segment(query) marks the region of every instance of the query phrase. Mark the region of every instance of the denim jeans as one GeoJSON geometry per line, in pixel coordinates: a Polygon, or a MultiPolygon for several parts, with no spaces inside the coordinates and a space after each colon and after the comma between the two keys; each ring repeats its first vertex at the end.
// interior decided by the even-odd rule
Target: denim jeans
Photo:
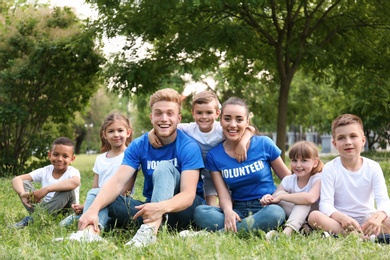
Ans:
{"type": "MultiPolygon", "coordinates": [[[[101,230],[102,230],[106,229],[110,219],[108,215],[108,208],[106,207],[99,211],[98,216],[99,226],[101,230]]],[[[93,188],[89,190],[84,204],[84,208],[83,212],[86,212],[92,204],[98,194],[100,190],[100,188],[93,188]]]]}
{"type": "MultiPolygon", "coordinates": [[[[250,232],[258,230],[262,230],[266,232],[270,230],[275,229],[285,222],[285,212],[279,205],[270,205],[263,207],[258,200],[251,200],[242,202],[236,200],[233,204],[233,209],[240,217],[242,221],[236,223],[238,231],[245,231],[250,232]]],[[[194,214],[195,222],[200,228],[209,230],[210,231],[216,231],[220,230],[223,231],[224,227],[224,213],[220,208],[206,205],[201,205],[196,208],[194,214]]]]}
{"type": "MultiPolygon", "coordinates": [[[[158,202],[170,199],[172,197],[180,192],[180,174],[176,168],[169,161],[161,161],[153,172],[153,191],[150,202],[158,202]]],[[[117,225],[124,226],[128,225],[132,221],[132,217],[139,211],[135,207],[148,202],[144,202],[120,195],[112,203],[107,206],[108,212],[108,216],[114,220],[117,225]]],[[[168,217],[167,224],[172,228],[184,229],[193,223],[193,215],[196,207],[205,203],[204,199],[199,196],[196,196],[192,205],[183,211],[172,213],[168,213],[168,217]]],[[[136,221],[139,225],[143,223],[142,217],[139,217],[136,221]]]]}

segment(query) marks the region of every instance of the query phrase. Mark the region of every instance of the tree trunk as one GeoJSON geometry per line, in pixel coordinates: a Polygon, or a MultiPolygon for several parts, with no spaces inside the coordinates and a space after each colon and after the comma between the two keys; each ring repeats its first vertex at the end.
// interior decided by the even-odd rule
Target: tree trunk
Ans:
{"type": "Polygon", "coordinates": [[[281,82],[281,86],[279,92],[278,112],[277,123],[277,136],[276,145],[282,150],[281,157],[285,162],[286,144],[287,120],[288,98],[291,81],[292,80],[282,79],[281,82]]]}

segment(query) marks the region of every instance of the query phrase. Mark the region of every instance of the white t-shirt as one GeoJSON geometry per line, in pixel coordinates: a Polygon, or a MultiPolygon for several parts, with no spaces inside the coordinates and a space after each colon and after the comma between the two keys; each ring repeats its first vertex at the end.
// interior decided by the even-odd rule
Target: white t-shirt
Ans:
{"type": "Polygon", "coordinates": [[[202,156],[204,161],[209,150],[224,140],[223,131],[221,126],[220,123],[215,121],[213,125],[213,127],[211,131],[207,133],[201,132],[198,125],[194,122],[188,123],[180,123],[177,128],[185,133],[189,136],[196,140],[197,142],[200,146],[202,152],[202,156]]]}
{"type": "Polygon", "coordinates": [[[336,210],[358,220],[360,223],[371,214],[377,211],[384,211],[390,217],[390,202],[384,177],[381,167],[378,163],[368,158],[362,157],[363,161],[362,167],[357,171],[353,172],[348,170],[343,166],[339,156],[324,165],[321,187],[320,204],[320,211],[330,217],[336,210]]]}
{"type": "Polygon", "coordinates": [[[113,176],[118,170],[122,163],[122,161],[124,156],[124,152],[119,155],[111,158],[107,158],[107,155],[108,151],[97,156],[96,160],[95,161],[93,169],[92,169],[95,174],[99,175],[98,187],[100,188],[105,184],[107,180],[113,176]]]}
{"type": "Polygon", "coordinates": [[[321,178],[322,173],[318,173],[316,174],[311,176],[308,182],[305,187],[301,188],[298,185],[298,175],[294,174],[284,177],[282,181],[281,180],[281,184],[285,191],[286,191],[291,194],[294,193],[309,192],[312,188],[315,182],[321,178]]]}
{"type": "MultiPolygon", "coordinates": [[[[49,165],[42,168],[37,169],[31,172],[30,175],[32,178],[34,182],[38,182],[41,183],[42,187],[45,187],[59,182],[63,180],[69,179],[75,176],[79,177],[81,179],[80,173],[78,169],[77,169],[72,166],[68,166],[67,170],[66,171],[60,178],[56,179],[54,178],[52,174],[54,169],[54,165],[49,165]]],[[[50,201],[53,197],[55,193],[56,192],[49,192],[42,201],[46,202],[50,201]]],[[[79,185],[78,187],[74,189],[76,198],[76,203],[79,203],[79,187],[80,189],[79,185]]]]}

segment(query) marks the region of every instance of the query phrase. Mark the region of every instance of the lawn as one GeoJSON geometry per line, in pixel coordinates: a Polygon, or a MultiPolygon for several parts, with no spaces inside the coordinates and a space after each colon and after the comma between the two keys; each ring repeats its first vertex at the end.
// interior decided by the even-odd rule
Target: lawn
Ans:
{"type": "MultiPolygon", "coordinates": [[[[159,232],[158,242],[142,249],[131,249],[123,246],[135,233],[135,229],[123,230],[116,230],[105,234],[106,243],[95,243],[87,244],[71,241],[57,242],[53,240],[58,237],[65,237],[77,229],[76,226],[65,228],[57,226],[61,218],[55,218],[45,215],[35,216],[33,224],[24,229],[16,230],[8,226],[22,219],[27,214],[17,195],[12,189],[9,178],[0,178],[0,235],[0,259],[390,259],[390,246],[360,241],[357,237],[351,236],[336,239],[332,238],[322,238],[320,233],[316,232],[307,237],[297,234],[290,238],[281,237],[269,242],[263,239],[264,234],[248,235],[227,233],[223,234],[217,234],[211,233],[206,237],[180,238],[175,232],[171,233],[164,229],[159,232]]],[[[82,203],[91,185],[93,177],[92,168],[96,155],[78,155],[73,165],[80,170],[82,177],[82,182],[80,198],[82,203]]],[[[364,155],[380,162],[383,169],[388,187],[390,187],[390,154],[383,154],[371,153],[364,155]]],[[[139,173],[136,185],[136,197],[141,199],[142,183],[142,175],[139,173]]],[[[322,160],[330,160],[331,156],[322,160]]]]}

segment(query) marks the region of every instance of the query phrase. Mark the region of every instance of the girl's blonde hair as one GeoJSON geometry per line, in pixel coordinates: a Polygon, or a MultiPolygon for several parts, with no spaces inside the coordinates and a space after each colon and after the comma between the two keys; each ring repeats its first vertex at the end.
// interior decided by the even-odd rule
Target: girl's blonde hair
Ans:
{"type": "Polygon", "coordinates": [[[113,112],[115,113],[111,113],[106,116],[101,127],[100,135],[101,143],[101,147],[100,151],[101,153],[106,152],[112,149],[111,145],[110,144],[104,137],[103,133],[105,133],[106,129],[114,122],[118,120],[118,121],[122,121],[126,124],[126,128],[131,130],[131,134],[130,135],[126,140],[125,144],[127,146],[131,143],[133,134],[131,124],[128,118],[121,114],[117,112],[113,112]]]}
{"type": "Polygon", "coordinates": [[[322,171],[324,165],[322,161],[319,158],[317,146],[312,142],[308,141],[299,141],[294,144],[291,148],[289,152],[289,158],[292,159],[309,159],[318,160],[318,165],[312,169],[311,173],[309,174],[313,175],[317,173],[322,171]]]}

